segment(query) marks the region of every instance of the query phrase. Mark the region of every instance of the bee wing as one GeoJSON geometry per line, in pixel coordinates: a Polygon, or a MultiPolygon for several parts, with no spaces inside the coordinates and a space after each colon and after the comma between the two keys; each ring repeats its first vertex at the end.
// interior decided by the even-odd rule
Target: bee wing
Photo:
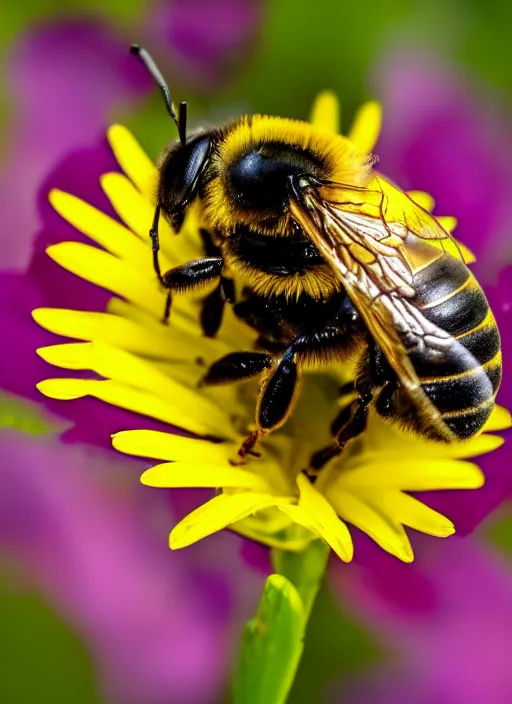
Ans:
{"type": "Polygon", "coordinates": [[[373,188],[356,187],[330,182],[323,183],[319,188],[319,192],[324,201],[343,207],[346,213],[356,212],[371,219],[378,220],[389,235],[394,235],[403,240],[410,234],[425,240],[452,240],[451,236],[429,212],[415,202],[405,193],[386,179],[374,173],[371,184],[373,188]]]}
{"type": "Polygon", "coordinates": [[[441,437],[452,441],[454,437],[442,419],[439,412],[424,392],[409,356],[411,352],[429,349],[433,354],[442,355],[453,342],[453,337],[429,321],[409,301],[415,294],[413,286],[413,270],[405,254],[404,243],[409,235],[399,236],[381,216],[377,218],[367,214],[366,194],[361,193],[360,208],[354,207],[354,191],[341,186],[337,189],[330,185],[328,192],[335,195],[328,201],[324,200],[325,190],[306,186],[296,191],[291,203],[291,215],[302,228],[337,275],[364,321],[370,333],[383,352],[415,407],[441,437]],[[350,201],[343,200],[349,191],[350,201]]]}

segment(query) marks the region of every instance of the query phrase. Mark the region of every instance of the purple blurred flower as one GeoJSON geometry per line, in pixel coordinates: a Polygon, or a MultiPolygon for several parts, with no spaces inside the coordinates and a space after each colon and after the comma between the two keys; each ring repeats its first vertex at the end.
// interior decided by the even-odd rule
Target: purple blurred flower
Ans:
{"type": "Polygon", "coordinates": [[[512,131],[503,124],[503,120],[484,91],[429,54],[414,49],[395,52],[379,61],[375,78],[376,92],[382,99],[384,111],[383,133],[377,149],[382,170],[404,187],[427,190],[437,201],[436,213],[457,217],[459,223],[457,237],[473,250],[480,261],[478,268],[485,280],[492,279],[498,265],[503,265],[503,254],[508,253],[508,262],[512,262],[512,168],[512,131]]]}
{"type": "Polygon", "coordinates": [[[347,568],[338,563],[333,572],[337,594],[344,605],[374,632],[386,647],[392,650],[392,662],[378,671],[365,673],[365,682],[355,684],[346,701],[355,704],[472,704],[509,704],[512,699],[512,675],[509,660],[512,626],[512,570],[496,555],[478,545],[475,541],[454,538],[423,555],[423,559],[412,565],[402,565],[395,561],[388,561],[387,579],[381,580],[385,573],[347,568]],[[387,586],[390,580],[401,585],[402,594],[408,594],[410,598],[402,599],[387,586]]]}
{"type": "Polygon", "coordinates": [[[148,15],[147,37],[149,45],[167,46],[178,63],[178,69],[174,68],[174,75],[179,75],[181,84],[190,81],[204,89],[212,89],[217,88],[220,78],[225,78],[240,68],[240,62],[247,57],[256,37],[263,10],[263,0],[175,0],[171,3],[163,0],[154,3],[153,9],[148,15]]]}
{"type": "Polygon", "coordinates": [[[23,267],[28,261],[32,237],[38,226],[36,195],[42,179],[60,158],[73,148],[94,143],[109,124],[113,112],[132,103],[152,87],[151,81],[142,68],[127,52],[127,42],[101,23],[91,20],[61,22],[36,28],[22,37],[10,56],[8,72],[12,97],[12,116],[4,142],[9,146],[9,154],[2,166],[2,178],[0,184],[0,207],[2,214],[2,267],[23,267]]]}
{"type": "Polygon", "coordinates": [[[74,626],[88,644],[109,694],[122,704],[144,704],[213,702],[220,693],[229,657],[228,616],[232,621],[237,597],[254,597],[259,584],[252,584],[250,573],[236,569],[238,538],[231,535],[218,536],[206,551],[169,553],[165,539],[168,510],[160,492],[145,490],[145,506],[140,505],[141,495],[137,474],[130,465],[102,452],[65,447],[51,438],[37,440],[4,431],[0,433],[3,467],[0,477],[0,546],[22,561],[51,605],[74,626]],[[237,572],[237,586],[227,581],[227,563],[237,572]],[[245,582],[240,592],[240,579],[245,582]]]}
{"type": "Polygon", "coordinates": [[[42,179],[64,155],[76,148],[93,144],[111,123],[113,115],[132,106],[155,86],[143,67],[127,53],[130,42],[136,40],[147,44],[175,74],[187,72],[199,87],[210,89],[228,76],[228,69],[239,69],[241,60],[250,47],[259,25],[261,0],[238,2],[234,0],[187,0],[160,3],[148,7],[137,26],[130,29],[130,36],[125,36],[110,26],[94,19],[66,20],[36,27],[22,36],[10,55],[7,72],[12,102],[12,116],[6,130],[5,144],[9,145],[9,152],[1,167],[0,192],[0,209],[2,213],[2,267],[24,267],[29,260],[31,238],[37,227],[36,194],[42,179]]]}

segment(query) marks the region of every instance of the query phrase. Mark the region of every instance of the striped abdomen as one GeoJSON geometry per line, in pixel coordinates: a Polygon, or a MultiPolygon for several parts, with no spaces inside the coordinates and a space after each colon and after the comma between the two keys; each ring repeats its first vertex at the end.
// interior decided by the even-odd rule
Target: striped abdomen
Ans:
{"type": "Polygon", "coordinates": [[[410,356],[425,392],[440,412],[445,423],[460,440],[470,438],[482,428],[493,409],[495,396],[501,380],[502,366],[499,332],[483,291],[467,267],[460,261],[448,254],[444,254],[436,260],[415,274],[414,283],[416,294],[411,303],[430,321],[450,334],[456,341],[442,358],[436,360],[434,355],[417,353],[410,356]]]}

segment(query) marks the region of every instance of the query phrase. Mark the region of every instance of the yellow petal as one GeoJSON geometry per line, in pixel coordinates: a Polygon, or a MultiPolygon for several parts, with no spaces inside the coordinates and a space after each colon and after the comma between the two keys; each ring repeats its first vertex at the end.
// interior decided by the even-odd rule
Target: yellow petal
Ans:
{"type": "Polygon", "coordinates": [[[46,251],[51,258],[64,268],[80,277],[136,303],[156,316],[161,318],[165,305],[165,295],[157,290],[156,275],[154,280],[150,279],[139,270],[106,252],[91,246],[76,242],[63,242],[58,244],[50,246],[46,251]]]}
{"type": "MultiPolygon", "coordinates": [[[[36,385],[39,391],[48,397],[60,400],[70,400],[90,396],[94,397],[109,404],[164,422],[175,427],[179,427],[199,435],[208,435],[216,432],[211,423],[199,417],[195,413],[186,415],[179,403],[171,404],[167,401],[150,393],[116,382],[108,380],[58,379],[47,379],[36,385]]],[[[225,428],[225,432],[218,433],[220,438],[226,437],[233,439],[235,435],[230,426],[225,428]]]]}
{"type": "Polygon", "coordinates": [[[484,432],[487,432],[503,430],[512,426],[512,418],[510,412],[502,406],[496,405],[493,410],[483,429],[484,432]]]}
{"type": "Polygon", "coordinates": [[[345,520],[357,527],[368,535],[385,550],[405,562],[412,562],[414,557],[411,545],[403,527],[393,522],[369,505],[359,496],[346,492],[330,495],[331,501],[337,513],[345,520]]]}
{"type": "MultiPolygon", "coordinates": [[[[172,327],[193,335],[196,340],[200,339],[202,332],[199,325],[197,312],[189,296],[177,296],[173,302],[171,317],[172,319],[172,327]]],[[[157,317],[142,310],[131,302],[122,300],[120,298],[112,297],[107,304],[107,312],[134,321],[146,329],[153,329],[161,332],[162,324],[161,316],[157,317]]]]}
{"type": "Polygon", "coordinates": [[[122,169],[139,190],[151,199],[155,198],[158,175],[158,171],[156,166],[146,154],[132,134],[126,127],[119,125],[112,125],[107,132],[107,137],[116,159],[122,169]]]}
{"type": "Polygon", "coordinates": [[[225,465],[232,456],[236,446],[230,443],[216,443],[206,440],[185,437],[170,433],[151,430],[133,430],[118,432],[112,436],[112,444],[115,449],[124,453],[136,456],[173,461],[179,461],[205,463],[225,465]]]}
{"type": "Polygon", "coordinates": [[[326,90],[319,93],[314,102],[310,118],[311,123],[320,128],[333,133],[338,133],[340,128],[340,115],[339,102],[336,93],[326,90]]]}
{"type": "Polygon", "coordinates": [[[426,211],[430,212],[434,209],[435,203],[433,197],[429,194],[423,191],[408,191],[407,194],[413,201],[422,207],[426,211]]]}
{"type": "MultiPolygon", "coordinates": [[[[459,459],[470,458],[491,452],[503,443],[503,439],[498,436],[481,433],[468,441],[460,442],[454,442],[449,444],[430,442],[422,438],[404,437],[401,441],[401,447],[394,445],[388,448],[385,443],[379,443],[373,450],[364,452],[364,464],[372,465],[380,464],[381,452],[386,454],[387,465],[404,462],[404,451],[410,451],[410,457],[419,457],[421,462],[437,461],[441,459],[459,459]]],[[[362,464],[355,457],[353,463],[362,464]]]]}
{"type": "Polygon", "coordinates": [[[476,257],[474,253],[465,245],[458,240],[456,242],[456,247],[459,251],[462,256],[465,263],[470,265],[476,261],[476,257]]]}
{"type": "Polygon", "coordinates": [[[360,153],[367,154],[371,152],[375,146],[380,135],[382,118],[382,112],[380,104],[374,101],[370,101],[362,105],[356,113],[352,126],[348,134],[348,137],[356,147],[360,153]]]}
{"type": "Polygon", "coordinates": [[[199,507],[183,519],[173,530],[170,535],[170,549],[181,549],[227,527],[231,524],[241,520],[260,510],[285,502],[267,493],[256,493],[251,491],[231,494],[222,494],[212,499],[199,507]]]}
{"type": "MultiPolygon", "coordinates": [[[[177,326],[174,317],[172,326],[159,325],[148,328],[123,317],[112,314],[47,308],[33,310],[32,316],[39,325],[56,334],[76,339],[100,342],[147,357],[171,360],[189,360],[199,356],[208,359],[225,354],[228,350],[226,346],[216,340],[212,340],[182,332],[177,326]]],[[[49,349],[43,347],[43,352],[49,349]]]]}
{"type": "Polygon", "coordinates": [[[458,223],[457,219],[452,216],[436,216],[436,218],[445,230],[451,234],[455,229],[458,223]]]}
{"type": "Polygon", "coordinates": [[[395,522],[403,524],[423,533],[442,538],[453,534],[455,530],[453,523],[447,518],[415,498],[400,491],[375,492],[374,499],[370,501],[376,510],[384,510],[387,515],[393,518],[395,522]]]}
{"type": "MultiPolygon", "coordinates": [[[[125,222],[129,229],[133,232],[144,242],[150,242],[149,232],[153,221],[154,211],[154,205],[143,194],[138,191],[127,177],[117,172],[112,172],[102,175],[100,182],[103,189],[120,218],[125,222]]],[[[166,220],[161,218],[159,224],[159,232],[163,242],[175,236],[166,220]]]]}
{"type": "Polygon", "coordinates": [[[160,488],[229,488],[248,489],[258,492],[268,492],[269,488],[265,481],[255,474],[238,467],[230,467],[225,460],[223,467],[217,464],[197,463],[188,461],[182,462],[169,462],[154,466],[145,471],[141,477],[141,483],[145,485],[160,488]]]}
{"type": "Polygon", "coordinates": [[[66,220],[78,230],[100,245],[106,250],[120,258],[131,262],[135,262],[138,267],[145,266],[149,274],[152,263],[149,237],[144,243],[129,230],[100,211],[76,197],[65,192],[55,189],[50,192],[49,197],[50,202],[56,211],[66,220]]]}
{"type": "Polygon", "coordinates": [[[480,488],[484,482],[484,476],[479,467],[466,461],[450,459],[440,457],[423,459],[417,456],[406,457],[390,462],[387,457],[379,461],[378,457],[372,459],[364,457],[359,458],[362,464],[358,471],[347,471],[340,475],[338,484],[342,490],[349,490],[354,492],[373,487],[391,487],[411,491],[447,489],[467,489],[480,488]]]}
{"type": "Polygon", "coordinates": [[[339,518],[332,507],[323,495],[318,492],[305,475],[301,473],[297,478],[297,482],[300,492],[299,505],[313,518],[318,533],[332,548],[344,562],[350,562],[353,556],[353,543],[347,527],[339,518]]]}
{"type": "Polygon", "coordinates": [[[151,393],[155,393],[170,404],[175,405],[187,417],[196,417],[209,427],[211,432],[224,435],[224,431],[234,434],[228,417],[220,407],[195,390],[191,390],[178,383],[173,379],[161,373],[155,365],[127,352],[99,343],[84,343],[80,345],[75,345],[78,354],[82,354],[83,364],[83,369],[89,369],[108,379],[151,393]]]}
{"type": "MultiPolygon", "coordinates": [[[[101,185],[119,216],[133,232],[134,232],[145,242],[149,242],[149,232],[154,218],[154,205],[135,189],[129,180],[121,174],[115,173],[109,173],[101,176],[101,185]]],[[[160,252],[160,265],[163,271],[191,260],[195,259],[198,255],[195,243],[190,241],[188,237],[174,233],[164,217],[160,217],[159,224],[160,252]]]]}

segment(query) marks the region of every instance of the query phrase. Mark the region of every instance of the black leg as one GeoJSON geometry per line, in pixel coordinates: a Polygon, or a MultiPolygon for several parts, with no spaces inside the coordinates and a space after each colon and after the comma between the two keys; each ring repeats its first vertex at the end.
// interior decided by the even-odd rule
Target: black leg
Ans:
{"type": "Polygon", "coordinates": [[[165,286],[165,283],[162,277],[158,256],[159,250],[159,229],[158,231],[160,213],[161,205],[157,203],[155,210],[152,226],[150,230],[150,236],[152,245],[153,261],[154,269],[161,284],[165,286]]]}
{"type": "Polygon", "coordinates": [[[265,433],[275,430],[283,424],[289,415],[291,410],[298,380],[298,372],[293,348],[289,348],[282,357],[276,369],[269,377],[262,389],[258,404],[257,419],[258,426],[265,433]]]}
{"type": "Polygon", "coordinates": [[[329,461],[333,458],[341,454],[348,441],[358,436],[365,430],[367,421],[368,407],[371,400],[371,396],[367,396],[363,398],[358,397],[341,412],[335,421],[337,433],[336,442],[317,452],[313,455],[310,462],[310,466],[314,471],[318,471],[329,461]]]}
{"type": "Polygon", "coordinates": [[[168,325],[168,324],[172,302],[172,295],[169,291],[167,294],[164,312],[163,318],[162,320],[163,324],[168,325]]]}
{"type": "Polygon", "coordinates": [[[341,453],[348,442],[362,433],[366,427],[369,407],[374,398],[374,389],[379,387],[386,383],[389,378],[390,372],[389,366],[379,349],[371,338],[358,366],[358,376],[354,382],[350,382],[341,387],[340,392],[345,393],[356,392],[358,397],[342,409],[331,425],[331,433],[336,436],[336,442],[314,454],[311,459],[310,466],[313,471],[318,471],[330,460],[341,453]]]}
{"type": "Polygon", "coordinates": [[[206,296],[203,300],[200,318],[201,326],[204,335],[211,338],[215,337],[221,326],[226,302],[233,303],[235,295],[234,292],[234,287],[232,279],[221,277],[220,282],[216,289],[206,296]]]}
{"type": "Polygon", "coordinates": [[[177,293],[182,293],[191,291],[216,280],[220,278],[223,266],[223,261],[222,257],[211,257],[195,260],[169,270],[162,277],[164,286],[172,292],[177,293]]]}
{"type": "Polygon", "coordinates": [[[214,281],[220,277],[223,265],[223,261],[221,257],[207,258],[195,260],[169,270],[164,274],[159,277],[163,286],[168,289],[168,293],[166,301],[163,322],[167,324],[170,314],[173,293],[181,293],[191,291],[214,281]]]}
{"type": "Polygon", "coordinates": [[[234,282],[232,278],[222,277],[220,285],[222,294],[224,301],[230,304],[235,304],[235,289],[234,282]]]}
{"type": "Polygon", "coordinates": [[[235,382],[249,379],[257,376],[266,369],[271,367],[272,357],[268,354],[257,352],[242,352],[230,353],[213,363],[206,374],[200,382],[200,386],[207,385],[216,385],[235,382]]]}
{"type": "Polygon", "coordinates": [[[282,426],[289,416],[292,409],[298,381],[298,370],[294,359],[295,353],[291,346],[284,354],[275,370],[269,375],[260,392],[256,416],[257,429],[249,434],[242,444],[238,453],[242,463],[247,454],[254,454],[253,449],[260,438],[282,426]]]}
{"type": "Polygon", "coordinates": [[[216,288],[203,299],[200,316],[200,323],[204,336],[214,338],[221,326],[225,302],[222,293],[221,285],[219,284],[216,288]]]}

